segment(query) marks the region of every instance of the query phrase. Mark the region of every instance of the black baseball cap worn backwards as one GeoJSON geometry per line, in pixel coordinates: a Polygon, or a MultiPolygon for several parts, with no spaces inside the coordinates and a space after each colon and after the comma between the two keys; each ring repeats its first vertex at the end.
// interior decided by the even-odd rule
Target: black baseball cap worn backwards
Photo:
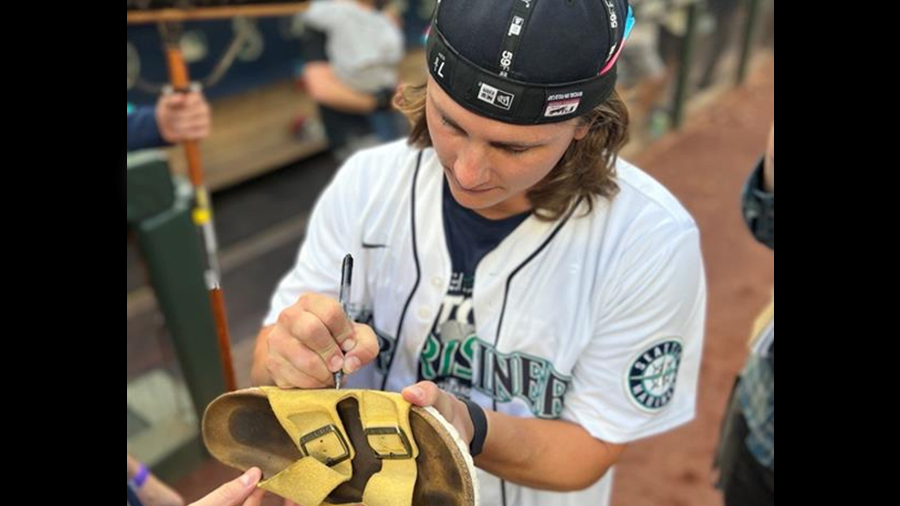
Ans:
{"type": "Polygon", "coordinates": [[[506,123],[522,125],[557,123],[585,114],[608,99],[614,90],[616,79],[616,63],[635,20],[627,0],[439,0],[428,35],[427,52],[429,72],[434,79],[456,102],[476,114],[506,123]]]}

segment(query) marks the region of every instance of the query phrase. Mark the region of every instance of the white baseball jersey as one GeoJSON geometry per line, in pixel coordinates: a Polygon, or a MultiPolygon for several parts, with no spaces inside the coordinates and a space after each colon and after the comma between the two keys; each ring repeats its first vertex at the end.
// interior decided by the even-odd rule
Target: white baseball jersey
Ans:
{"type": "MultiPolygon", "coordinates": [[[[551,223],[529,216],[478,263],[468,311],[474,313],[475,328],[436,348],[432,331],[445,321],[452,270],[442,219],[443,169],[433,149],[419,150],[399,142],[359,153],[344,164],[317,204],[295,267],[283,279],[273,297],[266,324],[274,324],[280,312],[308,291],[337,297],[342,259],[349,252],[356,258],[351,300],[355,319],[369,323],[380,337],[381,353],[377,361],[347,379],[348,387],[397,391],[433,374],[452,377],[471,398],[486,408],[521,417],[560,419],[579,424],[596,438],[613,443],[626,443],[669,430],[694,418],[707,295],[698,230],[691,217],[668,191],[642,171],[621,160],[617,167],[620,191],[613,200],[597,198],[590,215],[583,204],[567,217],[551,223]]],[[[517,486],[480,471],[481,506],[606,506],[610,499],[612,471],[588,489],[569,493],[548,492],[517,486]]]]}

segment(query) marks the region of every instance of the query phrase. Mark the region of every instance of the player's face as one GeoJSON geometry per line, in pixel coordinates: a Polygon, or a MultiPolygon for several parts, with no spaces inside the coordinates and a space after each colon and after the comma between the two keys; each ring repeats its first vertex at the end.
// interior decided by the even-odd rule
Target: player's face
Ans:
{"type": "Polygon", "coordinates": [[[452,193],[457,203],[490,219],[500,219],[527,211],[533,208],[525,195],[527,191],[545,178],[556,165],[574,140],[580,140],[588,134],[588,128],[579,124],[577,120],[547,125],[520,126],[507,124],[477,115],[460,106],[429,77],[426,107],[426,117],[433,146],[442,165],[452,193]]]}

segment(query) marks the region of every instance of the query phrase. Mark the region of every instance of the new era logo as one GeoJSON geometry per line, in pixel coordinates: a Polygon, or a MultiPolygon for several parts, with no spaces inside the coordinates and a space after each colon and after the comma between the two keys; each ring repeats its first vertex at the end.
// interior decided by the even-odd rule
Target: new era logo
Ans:
{"type": "Polygon", "coordinates": [[[510,110],[515,97],[515,95],[498,89],[485,83],[482,83],[478,95],[478,99],[482,101],[502,109],[510,110]]]}
{"type": "Polygon", "coordinates": [[[523,18],[519,16],[514,16],[509,31],[508,36],[519,36],[522,30],[524,22],[523,18]]]}

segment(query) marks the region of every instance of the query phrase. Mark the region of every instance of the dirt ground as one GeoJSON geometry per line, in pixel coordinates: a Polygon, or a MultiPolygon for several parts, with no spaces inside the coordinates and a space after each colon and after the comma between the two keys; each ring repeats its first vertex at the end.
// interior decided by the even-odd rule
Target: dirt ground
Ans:
{"type": "Polygon", "coordinates": [[[745,178],[764,151],[770,123],[774,121],[774,57],[756,70],[746,86],[728,92],[705,110],[694,116],[682,131],[664,138],[637,157],[635,162],[667,186],[684,204],[696,219],[703,235],[703,247],[709,287],[709,308],[697,416],[694,422],[673,432],[631,445],[617,468],[613,506],[710,506],[722,504],[721,496],[711,487],[711,460],[719,432],[719,424],[735,377],[747,356],[747,337],[752,322],[774,291],[774,254],[754,241],[748,232],[740,214],[739,197],[745,178]]]}

